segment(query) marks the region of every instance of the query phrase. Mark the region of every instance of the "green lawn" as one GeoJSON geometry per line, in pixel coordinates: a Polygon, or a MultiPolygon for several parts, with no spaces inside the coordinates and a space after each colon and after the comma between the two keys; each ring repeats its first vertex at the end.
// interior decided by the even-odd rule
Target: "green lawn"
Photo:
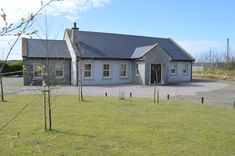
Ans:
{"type": "Polygon", "coordinates": [[[13,122],[2,131],[0,133],[0,155],[30,156],[35,155],[54,155],[58,156],[91,155],[93,156],[102,155],[175,155],[179,156],[186,155],[201,155],[217,155],[222,156],[231,155],[235,155],[235,110],[182,102],[172,101],[163,101],[158,105],[154,105],[151,99],[141,99],[137,98],[124,100],[119,100],[116,98],[106,97],[86,97],[86,102],[79,103],[76,96],[56,96],[52,98],[53,112],[53,131],[44,133],[43,128],[41,96],[32,97],[29,95],[11,96],[6,98],[9,102],[0,103],[0,127],[8,120],[26,103],[31,100],[29,107],[13,122]],[[16,136],[19,131],[20,137],[16,136]]]}

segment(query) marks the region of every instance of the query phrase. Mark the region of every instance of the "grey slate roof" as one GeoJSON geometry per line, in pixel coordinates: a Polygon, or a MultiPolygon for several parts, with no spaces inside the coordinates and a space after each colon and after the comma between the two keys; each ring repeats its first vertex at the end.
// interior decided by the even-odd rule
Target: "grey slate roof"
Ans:
{"type": "Polygon", "coordinates": [[[135,59],[143,57],[144,55],[157,45],[158,45],[157,42],[156,44],[147,46],[141,47],[136,48],[134,52],[131,57],[131,58],[135,59]]]}
{"type": "Polygon", "coordinates": [[[71,58],[66,42],[63,40],[50,40],[34,39],[26,39],[27,41],[27,57],[44,58],[48,56],[51,58],[71,58]],[[48,45],[48,52],[49,52],[47,56],[47,43],[48,45]]]}
{"type": "MultiPolygon", "coordinates": [[[[139,36],[118,34],[106,33],[95,32],[83,31],[79,31],[79,41],[84,49],[83,50],[83,57],[91,58],[104,59],[136,59],[141,57],[152,48],[157,44],[161,46],[172,58],[173,61],[192,61],[195,59],[179,46],[171,39],[167,38],[159,38],[139,36]]],[[[23,57],[47,58],[47,42],[48,44],[49,58],[71,58],[68,48],[64,40],[47,40],[49,41],[38,39],[26,39],[27,43],[27,50],[25,53],[23,50],[23,57]]],[[[79,56],[79,54],[76,55],[79,56]]]]}
{"type": "Polygon", "coordinates": [[[83,45],[84,49],[84,52],[83,57],[100,58],[105,58],[116,59],[114,58],[123,59],[131,59],[132,56],[136,49],[136,48],[140,47],[144,47],[158,43],[172,58],[173,60],[182,61],[192,61],[195,59],[194,58],[190,56],[187,52],[177,45],[172,39],[166,38],[159,38],[149,37],[139,36],[127,35],[119,34],[105,33],[95,32],[83,31],[79,31],[79,39],[83,45]]]}

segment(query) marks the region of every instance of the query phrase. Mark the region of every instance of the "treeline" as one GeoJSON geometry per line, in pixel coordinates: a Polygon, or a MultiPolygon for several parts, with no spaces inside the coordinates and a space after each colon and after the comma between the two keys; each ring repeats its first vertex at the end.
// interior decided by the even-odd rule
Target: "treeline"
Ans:
{"type": "MultiPolygon", "coordinates": [[[[22,69],[23,71],[23,62],[20,60],[16,60],[12,61],[7,61],[7,62],[4,67],[2,73],[10,73],[8,74],[4,74],[4,76],[18,75],[22,75],[23,74],[22,69]]],[[[3,63],[3,61],[0,61],[0,68],[2,67],[3,63]]]]}
{"type": "Polygon", "coordinates": [[[227,63],[220,63],[219,66],[220,69],[224,69],[225,66],[225,69],[230,70],[235,70],[235,61],[227,63]]]}
{"type": "Polygon", "coordinates": [[[221,70],[235,70],[235,62],[230,62],[226,63],[220,62],[216,62],[218,63],[212,63],[214,64],[213,68],[221,70]]]}
{"type": "Polygon", "coordinates": [[[219,51],[215,49],[211,49],[208,51],[206,51],[202,53],[196,54],[195,59],[196,57],[196,62],[201,63],[219,63],[228,65],[228,67],[234,66],[233,65],[234,61],[235,63],[235,59],[234,50],[232,53],[231,49],[229,53],[228,53],[225,51],[219,51]]]}

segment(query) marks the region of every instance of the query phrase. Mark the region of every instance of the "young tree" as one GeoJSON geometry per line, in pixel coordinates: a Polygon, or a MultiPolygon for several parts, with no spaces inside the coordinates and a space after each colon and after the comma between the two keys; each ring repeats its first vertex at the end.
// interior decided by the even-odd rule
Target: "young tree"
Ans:
{"type": "Polygon", "coordinates": [[[27,18],[23,17],[21,18],[19,23],[9,23],[7,16],[7,15],[2,7],[0,11],[0,20],[3,20],[3,24],[4,23],[2,28],[0,28],[0,37],[7,36],[16,36],[16,38],[13,43],[14,44],[10,45],[9,50],[7,53],[6,57],[3,61],[3,63],[0,68],[0,76],[1,94],[1,100],[4,101],[3,87],[2,80],[3,73],[2,72],[11,53],[16,44],[22,36],[23,35],[31,36],[36,33],[37,33],[37,30],[33,31],[29,31],[29,28],[32,27],[34,18],[46,7],[50,4],[55,1],[61,1],[59,0],[51,0],[45,4],[42,3],[41,7],[34,13],[30,14],[27,18]]]}
{"type": "Polygon", "coordinates": [[[82,63],[82,59],[84,52],[84,46],[83,48],[80,42],[76,44],[76,45],[78,49],[79,54],[78,67],[79,65],[78,71],[79,75],[78,82],[79,80],[78,85],[78,91],[79,101],[84,101],[83,94],[83,74],[82,63]]]}

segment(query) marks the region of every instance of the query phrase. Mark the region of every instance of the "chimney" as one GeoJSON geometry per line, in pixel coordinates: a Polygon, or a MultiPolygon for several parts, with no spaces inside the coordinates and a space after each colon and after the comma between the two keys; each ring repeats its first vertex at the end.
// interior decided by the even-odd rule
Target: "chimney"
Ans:
{"type": "Polygon", "coordinates": [[[79,41],[78,37],[79,39],[79,28],[77,26],[76,22],[74,22],[74,25],[72,29],[71,30],[71,39],[73,43],[77,43],[79,41]]]}
{"type": "Polygon", "coordinates": [[[77,25],[75,21],[74,23],[74,27],[71,29],[78,29],[79,31],[79,28],[77,28],[77,25]]]}

